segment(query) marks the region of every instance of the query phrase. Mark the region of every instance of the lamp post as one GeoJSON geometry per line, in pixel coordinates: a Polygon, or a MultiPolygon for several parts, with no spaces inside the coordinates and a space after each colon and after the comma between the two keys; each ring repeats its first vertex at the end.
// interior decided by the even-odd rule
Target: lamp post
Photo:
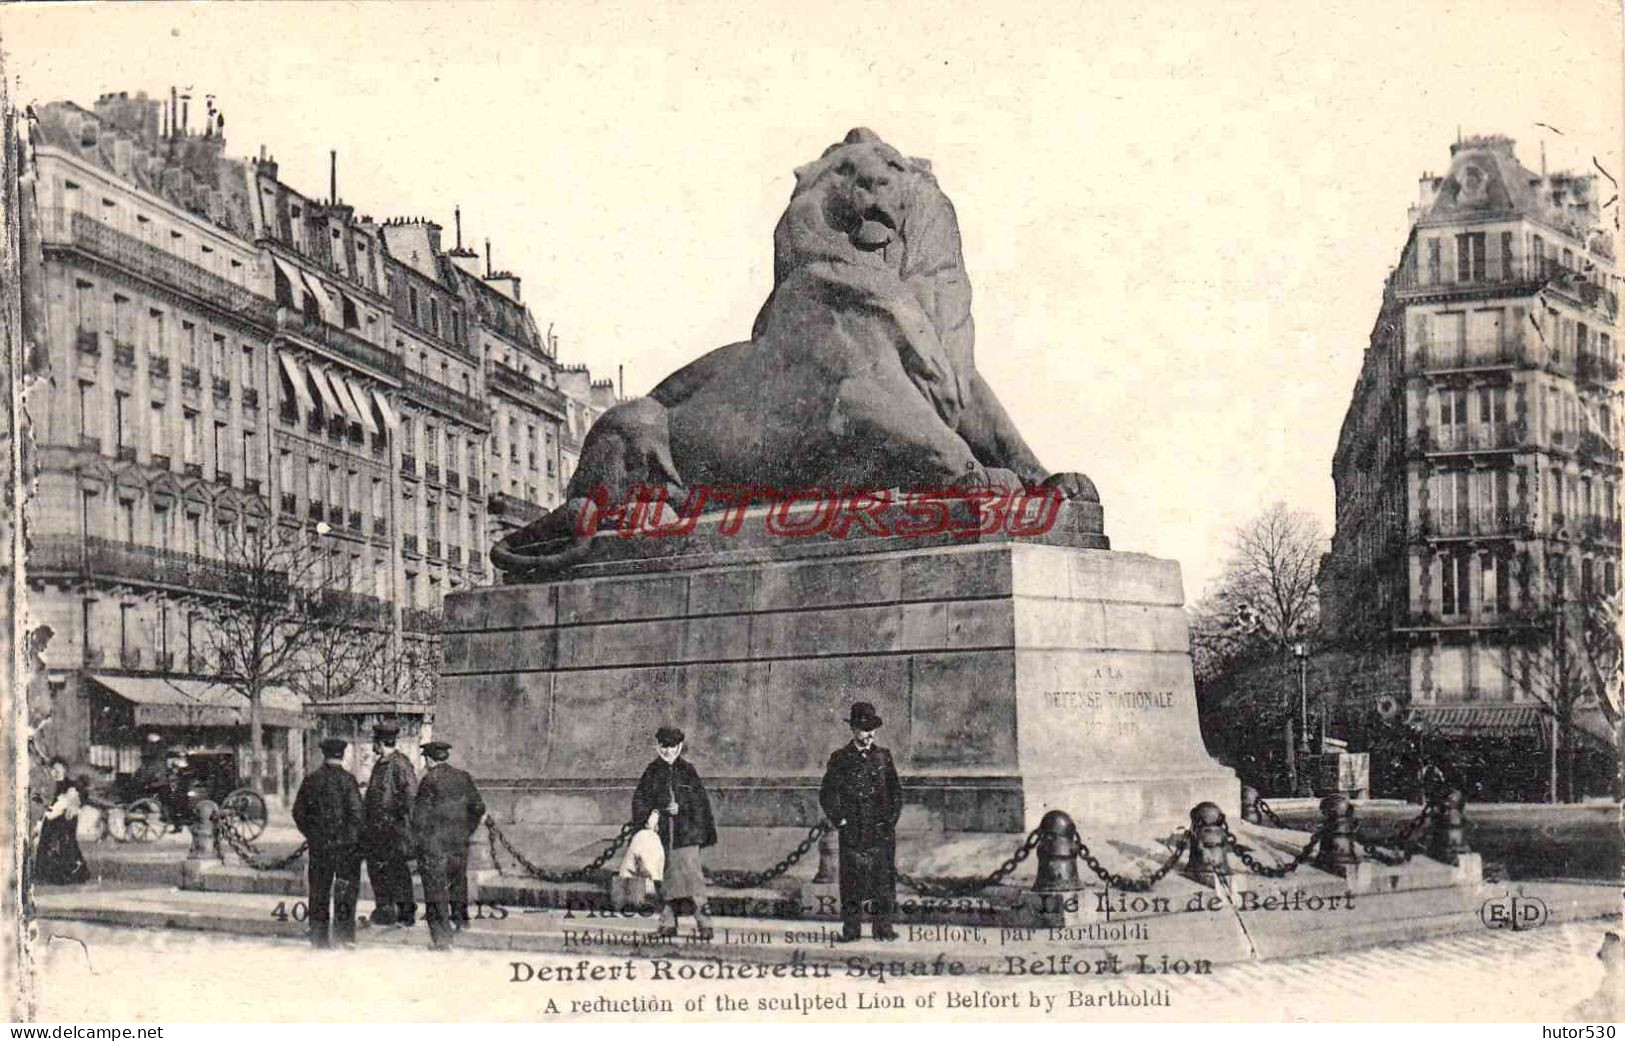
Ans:
{"type": "MultiPolygon", "coordinates": [[[[1310,741],[1309,724],[1307,713],[1307,666],[1308,650],[1306,644],[1302,641],[1293,644],[1292,651],[1298,662],[1300,683],[1298,713],[1298,749],[1300,755],[1308,750],[1310,741]]],[[[1299,788],[1309,788],[1308,779],[1302,776],[1301,771],[1297,771],[1299,788]]]]}

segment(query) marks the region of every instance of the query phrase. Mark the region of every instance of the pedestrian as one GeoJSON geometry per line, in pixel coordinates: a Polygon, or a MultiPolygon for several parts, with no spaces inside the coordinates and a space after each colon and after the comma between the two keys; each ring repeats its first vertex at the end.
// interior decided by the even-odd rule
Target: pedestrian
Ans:
{"type": "Polygon", "coordinates": [[[443,741],[431,741],[421,746],[428,761],[426,772],[418,786],[412,814],[412,838],[418,859],[425,899],[425,915],[429,926],[431,949],[449,950],[457,927],[468,923],[467,859],[469,842],[485,812],[485,806],[470,774],[446,763],[452,746],[443,741]]]}
{"type": "Polygon", "coordinates": [[[295,824],[309,845],[307,878],[308,882],[307,913],[310,939],[314,946],[324,948],[339,944],[353,947],[355,940],[355,916],[360,874],[359,844],[364,813],[358,784],[342,763],[348,742],[331,737],[320,742],[324,760],[299,786],[292,813],[295,824]]]}
{"type": "Polygon", "coordinates": [[[373,751],[378,757],[372,769],[364,800],[364,824],[361,844],[375,901],[370,921],[373,925],[411,927],[415,924],[417,911],[409,862],[414,855],[412,847],[412,815],[418,782],[412,761],[396,748],[399,726],[384,722],[373,727],[373,751]]]}
{"type": "Polygon", "coordinates": [[[53,783],[52,800],[38,826],[34,871],[35,880],[41,883],[59,885],[81,884],[89,880],[89,871],[77,840],[78,817],[83,803],[86,781],[69,781],[67,760],[54,756],[49,763],[50,776],[53,783]]]}
{"type": "Polygon", "coordinates": [[[644,771],[633,794],[632,820],[641,824],[658,813],[657,831],[666,852],[661,890],[662,907],[655,938],[669,938],[677,936],[677,917],[684,913],[694,916],[697,940],[709,941],[715,934],[705,906],[706,891],[700,850],[716,843],[717,835],[708,794],[695,767],[683,757],[685,734],[673,726],[661,726],[655,733],[656,756],[644,771]]]}
{"type": "Polygon", "coordinates": [[[875,743],[875,732],[883,722],[869,702],[857,702],[851,706],[848,722],[853,740],[831,753],[821,787],[820,802],[827,819],[839,830],[839,883],[844,943],[860,938],[862,913],[871,915],[874,939],[888,941],[898,938],[892,924],[895,911],[895,829],[902,810],[901,785],[889,751],[875,743]]]}

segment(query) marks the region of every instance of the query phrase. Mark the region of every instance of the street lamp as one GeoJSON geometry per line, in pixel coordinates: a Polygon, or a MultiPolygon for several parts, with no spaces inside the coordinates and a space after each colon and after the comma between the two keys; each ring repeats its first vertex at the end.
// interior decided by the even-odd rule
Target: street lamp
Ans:
{"type": "MultiPolygon", "coordinates": [[[[1307,669],[1308,649],[1306,644],[1302,641],[1293,644],[1292,651],[1299,664],[1300,683],[1298,712],[1299,726],[1298,753],[1300,757],[1308,752],[1310,740],[1307,710],[1307,669]]],[[[1299,771],[1295,771],[1300,791],[1309,788],[1309,780],[1299,771]]]]}

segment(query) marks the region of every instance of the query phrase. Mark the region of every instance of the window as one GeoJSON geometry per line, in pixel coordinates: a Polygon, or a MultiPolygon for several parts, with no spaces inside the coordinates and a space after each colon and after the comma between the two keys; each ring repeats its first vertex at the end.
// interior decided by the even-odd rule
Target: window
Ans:
{"type": "Polygon", "coordinates": [[[95,333],[99,324],[97,319],[99,310],[94,295],[94,287],[92,283],[81,280],[75,282],[74,309],[77,330],[95,333]]]}
{"type": "Polygon", "coordinates": [[[1429,282],[1434,283],[1441,281],[1441,246],[1439,238],[1431,238],[1427,241],[1428,259],[1427,257],[1429,282]]]}
{"type": "Polygon", "coordinates": [[[1467,392],[1463,389],[1446,389],[1439,392],[1440,425],[1444,427],[1464,426],[1467,422],[1467,392]]]}
{"type": "Polygon", "coordinates": [[[440,316],[437,298],[431,296],[429,301],[430,311],[430,327],[435,336],[441,336],[440,316]]]}
{"type": "Polygon", "coordinates": [[[135,543],[135,504],[133,500],[120,498],[119,503],[119,528],[118,537],[127,543],[135,543]]]}
{"type": "Polygon", "coordinates": [[[222,473],[228,471],[228,460],[226,452],[226,448],[228,433],[227,423],[218,421],[213,424],[213,453],[214,467],[217,473],[222,473]]]}
{"type": "Polygon", "coordinates": [[[320,460],[311,456],[307,461],[307,498],[310,504],[320,503],[323,499],[320,486],[322,470],[320,460]]]}
{"type": "Polygon", "coordinates": [[[226,347],[224,335],[216,333],[212,337],[211,360],[211,373],[216,377],[226,377],[226,347]]]}
{"type": "Polygon", "coordinates": [[[88,537],[98,534],[98,519],[96,511],[97,505],[96,492],[89,490],[81,490],[80,509],[81,532],[88,537]]]}
{"type": "Polygon", "coordinates": [[[1594,564],[1592,558],[1587,557],[1582,560],[1581,569],[1581,595],[1589,597],[1593,591],[1594,583],[1594,564]]]}
{"type": "Polygon", "coordinates": [[[415,286],[408,286],[408,308],[411,320],[415,324],[419,324],[419,313],[418,294],[415,286]]]}
{"type": "Polygon", "coordinates": [[[154,400],[151,404],[150,421],[150,441],[152,453],[161,455],[167,454],[166,447],[164,403],[154,400]]]}
{"type": "Polygon", "coordinates": [[[1538,235],[1532,238],[1532,253],[1534,273],[1540,277],[1545,277],[1549,272],[1544,240],[1538,235]]]}
{"type": "Polygon", "coordinates": [[[131,649],[129,642],[131,631],[130,615],[134,605],[122,603],[119,606],[119,645],[121,658],[127,657],[131,649]]]}
{"type": "Polygon", "coordinates": [[[154,504],[152,522],[154,535],[153,542],[160,548],[166,550],[170,548],[172,537],[170,527],[171,519],[168,507],[164,505],[154,504]]]}
{"type": "Polygon", "coordinates": [[[129,342],[131,337],[131,325],[132,319],[129,299],[116,293],[113,298],[114,309],[113,328],[112,333],[116,342],[129,342]]]}
{"type": "Polygon", "coordinates": [[[131,444],[128,427],[129,413],[129,394],[121,391],[115,391],[114,397],[115,409],[115,443],[121,449],[131,444]]]}
{"type": "Polygon", "coordinates": [[[201,537],[201,514],[190,512],[186,513],[186,531],[187,543],[184,549],[188,552],[198,555],[202,555],[204,549],[201,537]]]}
{"type": "Polygon", "coordinates": [[[1484,281],[1486,277],[1485,233],[1457,234],[1457,282],[1476,281],[1484,281]]]}
{"type": "Polygon", "coordinates": [[[244,430],[241,437],[242,455],[242,473],[245,479],[258,477],[258,468],[256,464],[255,435],[252,430],[244,430]]]}
{"type": "Polygon", "coordinates": [[[1441,573],[1441,613],[1447,616],[1464,615],[1468,613],[1469,598],[1468,581],[1469,572],[1468,559],[1465,555],[1448,554],[1440,557],[1441,573]]]}
{"type": "Polygon", "coordinates": [[[371,493],[370,500],[372,517],[381,518],[385,517],[384,487],[382,479],[374,476],[371,481],[371,493]]]}
{"type": "Polygon", "coordinates": [[[295,493],[294,457],[290,451],[284,449],[279,451],[278,458],[278,489],[280,493],[290,495],[295,493]]]}
{"type": "Polygon", "coordinates": [[[1501,256],[1500,274],[1501,280],[1510,280],[1513,276],[1513,233],[1509,231],[1500,233],[1500,252],[1501,256]]]}
{"type": "Polygon", "coordinates": [[[254,351],[252,346],[245,344],[241,346],[241,356],[240,361],[241,367],[240,380],[243,388],[253,388],[257,386],[257,378],[254,362],[254,351]]]}
{"type": "Polygon", "coordinates": [[[359,474],[355,469],[347,472],[347,497],[346,504],[351,511],[359,511],[361,507],[359,474]]]}
{"type": "Polygon", "coordinates": [[[184,415],[183,461],[187,463],[198,463],[200,453],[198,419],[198,412],[187,410],[184,415]]]}

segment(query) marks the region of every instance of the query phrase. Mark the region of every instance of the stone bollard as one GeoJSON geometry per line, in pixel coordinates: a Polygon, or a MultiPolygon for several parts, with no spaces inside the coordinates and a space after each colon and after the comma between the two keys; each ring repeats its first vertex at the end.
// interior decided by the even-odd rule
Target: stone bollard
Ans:
{"type": "Polygon", "coordinates": [[[818,884],[836,884],[839,880],[839,830],[832,826],[826,829],[819,839],[817,846],[819,857],[817,870],[812,882],[818,884]]]}
{"type": "Polygon", "coordinates": [[[1258,806],[1260,795],[1257,789],[1250,786],[1242,786],[1241,791],[1241,817],[1244,822],[1252,824],[1262,824],[1261,814],[1258,806]]]}
{"type": "Polygon", "coordinates": [[[1471,852],[1465,836],[1464,796],[1459,789],[1451,789],[1433,808],[1433,819],[1429,842],[1428,855],[1434,860],[1453,865],[1458,864],[1462,855],[1471,852]]]}
{"type": "Polygon", "coordinates": [[[187,856],[187,860],[203,860],[212,859],[216,856],[215,845],[216,818],[218,811],[217,804],[208,799],[201,799],[193,804],[194,820],[191,825],[191,845],[187,856]]]}
{"type": "Polygon", "coordinates": [[[1212,802],[1202,802],[1193,807],[1190,813],[1190,837],[1189,856],[1186,873],[1190,878],[1202,885],[1215,885],[1219,875],[1229,875],[1226,844],[1228,833],[1224,815],[1218,805],[1212,802]]]}
{"type": "Polygon", "coordinates": [[[1077,869],[1078,842],[1074,821],[1062,810],[1052,810],[1045,814],[1039,825],[1039,838],[1036,846],[1037,868],[1033,889],[1037,892],[1074,892],[1082,888],[1077,869]]]}
{"type": "Polygon", "coordinates": [[[1359,824],[1353,804],[1343,793],[1335,793],[1320,800],[1321,822],[1320,841],[1316,856],[1316,865],[1320,870],[1342,875],[1344,868],[1359,864],[1361,860],[1355,839],[1359,824]]]}

